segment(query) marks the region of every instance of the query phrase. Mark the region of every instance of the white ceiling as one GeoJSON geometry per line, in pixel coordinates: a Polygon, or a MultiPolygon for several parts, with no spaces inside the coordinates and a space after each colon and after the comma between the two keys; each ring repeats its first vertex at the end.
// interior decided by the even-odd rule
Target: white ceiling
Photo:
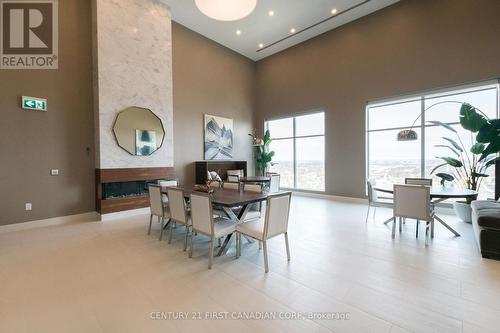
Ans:
{"type": "Polygon", "coordinates": [[[200,34],[217,42],[255,61],[259,60],[330,30],[395,3],[400,0],[258,0],[256,9],[248,16],[240,20],[228,22],[211,19],[199,11],[195,4],[194,0],[161,0],[170,6],[173,20],[200,34]],[[301,30],[333,16],[333,18],[301,32],[301,30]],[[337,15],[330,14],[333,8],[337,9],[337,15]],[[292,35],[289,30],[295,27],[296,33],[292,35]],[[274,16],[269,16],[269,10],[274,11],[274,16]],[[260,42],[265,46],[259,51],[260,42]],[[241,35],[236,34],[236,30],[241,30],[241,35]]]}

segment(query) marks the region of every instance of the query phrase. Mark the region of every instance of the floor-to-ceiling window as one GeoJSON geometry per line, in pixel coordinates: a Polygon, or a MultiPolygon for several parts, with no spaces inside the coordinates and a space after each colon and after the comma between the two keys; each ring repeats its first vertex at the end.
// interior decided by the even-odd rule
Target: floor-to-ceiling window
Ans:
{"type": "Polygon", "coordinates": [[[269,130],[273,140],[270,147],[275,153],[270,171],[279,173],[281,176],[281,186],[285,188],[315,191],[325,191],[325,117],[324,112],[318,112],[309,114],[266,121],[265,128],[269,130]]]}
{"type": "MultiPolygon", "coordinates": [[[[369,103],[367,107],[367,178],[376,180],[378,184],[389,185],[403,182],[405,177],[432,177],[437,184],[441,180],[430,174],[431,170],[443,161],[436,157],[447,156],[451,153],[447,147],[444,137],[455,134],[440,126],[428,122],[439,121],[449,125],[457,131],[460,138],[455,140],[462,140],[467,149],[476,138],[460,126],[459,119],[460,104],[455,102],[466,102],[481,110],[490,118],[498,118],[499,86],[497,82],[489,82],[472,86],[444,90],[417,95],[406,98],[399,98],[377,103],[369,103]],[[410,128],[413,123],[413,128],[417,133],[419,139],[412,141],[397,141],[397,135],[400,130],[410,128]]],[[[493,197],[494,191],[494,171],[492,166],[489,171],[490,177],[484,178],[480,191],[480,197],[493,197]]]]}

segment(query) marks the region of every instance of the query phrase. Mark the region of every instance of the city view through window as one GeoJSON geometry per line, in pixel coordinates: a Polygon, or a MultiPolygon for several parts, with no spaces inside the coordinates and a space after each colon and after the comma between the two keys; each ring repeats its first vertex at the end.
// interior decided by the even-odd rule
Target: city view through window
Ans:
{"type": "Polygon", "coordinates": [[[273,159],[273,166],[271,166],[269,171],[281,174],[281,186],[285,188],[316,191],[325,191],[325,119],[323,112],[310,114],[267,121],[264,126],[269,130],[273,139],[270,146],[271,150],[275,151],[275,155],[273,159]]]}
{"type": "MultiPolygon", "coordinates": [[[[389,103],[368,105],[367,110],[367,177],[374,180],[379,185],[389,187],[396,183],[404,183],[404,178],[411,177],[433,178],[434,184],[439,184],[440,178],[430,174],[433,168],[444,162],[436,157],[445,157],[454,155],[448,148],[435,146],[447,144],[443,137],[451,137],[458,142],[462,141],[467,150],[475,140],[475,135],[463,129],[459,122],[460,103],[452,103],[434,104],[449,101],[466,102],[479,109],[490,118],[498,118],[498,85],[491,84],[467,89],[458,89],[437,94],[430,93],[408,99],[393,100],[389,103]],[[413,127],[418,136],[418,141],[397,141],[397,135],[400,130],[410,128],[414,122],[420,116],[413,127]],[[459,138],[452,132],[438,125],[433,125],[427,121],[438,121],[448,124],[458,132],[459,138]],[[422,110],[428,110],[422,114],[422,110]]],[[[482,179],[479,198],[494,198],[494,166],[488,170],[489,177],[482,179]]],[[[440,172],[452,173],[453,169],[449,166],[440,168],[440,172]]],[[[454,182],[446,186],[460,187],[458,183],[454,182]]]]}

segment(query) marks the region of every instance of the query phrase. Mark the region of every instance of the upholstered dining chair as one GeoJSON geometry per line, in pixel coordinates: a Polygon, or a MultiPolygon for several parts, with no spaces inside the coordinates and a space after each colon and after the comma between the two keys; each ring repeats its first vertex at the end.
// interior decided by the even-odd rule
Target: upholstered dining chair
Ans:
{"type": "Polygon", "coordinates": [[[274,193],[279,192],[280,188],[280,175],[278,174],[269,174],[270,179],[269,186],[269,191],[270,193],[274,193]]]}
{"type": "MultiPolygon", "coordinates": [[[[410,185],[416,185],[431,186],[433,185],[433,181],[432,179],[424,178],[405,178],[405,184],[410,185]]],[[[416,220],[416,238],[418,238],[419,228],[419,220],[416,220]]],[[[402,223],[406,223],[406,218],[404,218],[402,223]]]]}
{"type": "Polygon", "coordinates": [[[224,188],[222,189],[226,189],[239,190],[240,188],[240,183],[238,182],[234,182],[226,181],[228,182],[224,182],[222,186],[224,188]]]}
{"type": "Polygon", "coordinates": [[[432,186],[433,182],[433,180],[432,179],[424,178],[405,178],[405,184],[408,185],[419,185],[428,186],[432,186]]]}
{"type": "Polygon", "coordinates": [[[261,193],[263,189],[261,184],[249,184],[245,183],[243,186],[243,191],[248,191],[261,193]]]}
{"type": "Polygon", "coordinates": [[[189,212],[186,207],[184,193],[182,189],[172,188],[168,188],[167,193],[169,201],[170,215],[171,221],[169,227],[169,234],[168,243],[170,244],[172,239],[173,229],[173,224],[176,223],[181,224],[185,226],[184,246],[183,250],[186,251],[187,247],[187,243],[190,224],[189,212]]]}
{"type": "Polygon", "coordinates": [[[287,256],[287,260],[290,261],[290,252],[287,231],[288,227],[291,193],[271,194],[267,200],[266,211],[264,221],[260,220],[243,223],[236,226],[237,236],[237,256],[240,256],[241,252],[241,235],[245,235],[257,240],[263,244],[265,270],[266,274],[269,270],[267,247],[267,241],[272,238],[284,234],[287,256]]]}
{"type": "Polygon", "coordinates": [[[192,193],[190,197],[191,205],[191,209],[192,229],[190,241],[189,258],[192,258],[193,250],[193,239],[196,234],[202,234],[210,238],[210,244],[208,268],[211,269],[213,260],[215,243],[215,239],[219,239],[235,232],[238,221],[224,218],[215,218],[214,220],[212,209],[212,200],[208,194],[200,193],[192,193]]]}
{"type": "Polygon", "coordinates": [[[234,182],[232,183],[236,182],[239,183],[240,179],[241,178],[237,175],[230,175],[228,174],[227,178],[227,182],[234,182]]]}
{"type": "MultiPolygon", "coordinates": [[[[391,197],[379,197],[377,192],[375,189],[375,184],[376,184],[375,180],[369,179],[367,180],[368,200],[368,208],[366,216],[365,223],[368,222],[368,219],[371,208],[373,207],[373,218],[375,218],[376,208],[378,207],[393,208],[393,202],[391,197]]],[[[384,222],[384,224],[389,223],[392,217],[384,222]]]]}
{"type": "Polygon", "coordinates": [[[399,219],[399,231],[402,232],[402,218],[409,218],[417,220],[426,221],[426,237],[425,244],[428,245],[429,233],[429,226],[431,230],[431,237],[434,237],[434,214],[431,209],[430,196],[430,186],[412,185],[394,185],[394,200],[393,215],[394,219],[392,229],[392,238],[395,238],[395,232],[397,223],[397,219],[399,219]]]}
{"type": "MultiPolygon", "coordinates": [[[[246,221],[261,218],[262,214],[263,207],[263,203],[261,202],[257,202],[259,203],[252,204],[246,215],[244,220],[246,221]]],[[[249,184],[245,183],[243,186],[243,191],[262,193],[264,187],[260,184],[249,184]]]]}
{"type": "Polygon", "coordinates": [[[152,234],[151,233],[152,224],[153,216],[156,216],[161,224],[161,229],[159,238],[160,242],[162,239],[165,219],[169,217],[169,210],[168,206],[163,204],[162,200],[161,187],[155,184],[149,184],[148,189],[150,205],[150,220],[149,224],[148,235],[152,234]]]}
{"type": "MultiPolygon", "coordinates": [[[[159,180],[158,183],[159,186],[163,188],[170,187],[174,187],[178,186],[178,181],[176,180],[159,180]]],[[[162,201],[164,205],[168,205],[168,197],[166,194],[162,193],[162,201]]]]}

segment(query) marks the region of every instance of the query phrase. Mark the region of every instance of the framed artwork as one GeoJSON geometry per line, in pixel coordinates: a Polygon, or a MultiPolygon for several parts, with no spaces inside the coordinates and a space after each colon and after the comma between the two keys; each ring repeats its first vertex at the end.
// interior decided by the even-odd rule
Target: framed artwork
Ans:
{"type": "Polygon", "coordinates": [[[204,154],[205,160],[219,160],[232,159],[233,155],[233,119],[209,115],[204,115],[204,129],[205,133],[204,138],[204,154]]]}

